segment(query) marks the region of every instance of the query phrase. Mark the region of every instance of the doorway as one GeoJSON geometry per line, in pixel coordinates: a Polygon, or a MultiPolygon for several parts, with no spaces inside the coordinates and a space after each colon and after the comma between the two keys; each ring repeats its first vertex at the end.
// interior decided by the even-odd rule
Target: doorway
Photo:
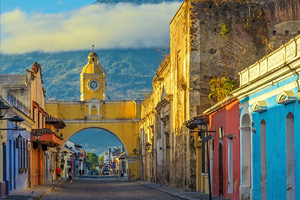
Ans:
{"type": "Polygon", "coordinates": [[[223,146],[221,142],[219,144],[219,196],[223,196],[224,195],[223,188],[223,146]]]}

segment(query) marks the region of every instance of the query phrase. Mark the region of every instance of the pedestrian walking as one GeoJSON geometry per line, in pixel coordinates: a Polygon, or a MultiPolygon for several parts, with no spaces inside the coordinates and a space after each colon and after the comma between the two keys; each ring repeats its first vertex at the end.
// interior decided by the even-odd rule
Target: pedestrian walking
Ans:
{"type": "Polygon", "coordinates": [[[69,173],[68,179],[69,177],[69,181],[72,185],[72,170],[73,169],[69,168],[69,172],[68,175],[69,173]]]}
{"type": "Polygon", "coordinates": [[[61,181],[61,173],[62,171],[59,166],[56,170],[56,174],[59,182],[61,181]]]}

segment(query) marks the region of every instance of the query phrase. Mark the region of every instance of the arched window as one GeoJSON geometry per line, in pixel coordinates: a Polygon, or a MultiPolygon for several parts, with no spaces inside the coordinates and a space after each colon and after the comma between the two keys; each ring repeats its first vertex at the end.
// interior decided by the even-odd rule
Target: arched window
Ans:
{"type": "Polygon", "coordinates": [[[98,110],[97,106],[93,105],[91,108],[91,116],[97,116],[98,114],[98,110]]]}
{"type": "Polygon", "coordinates": [[[287,199],[292,200],[296,199],[295,198],[295,160],[294,141],[294,116],[291,112],[287,114],[286,121],[286,183],[287,199]]]}
{"type": "Polygon", "coordinates": [[[262,120],[260,124],[260,152],[261,170],[261,185],[260,183],[261,189],[261,199],[264,200],[266,199],[266,192],[267,186],[266,188],[267,181],[266,177],[267,177],[266,157],[267,153],[266,150],[266,124],[265,120],[262,120]]]}

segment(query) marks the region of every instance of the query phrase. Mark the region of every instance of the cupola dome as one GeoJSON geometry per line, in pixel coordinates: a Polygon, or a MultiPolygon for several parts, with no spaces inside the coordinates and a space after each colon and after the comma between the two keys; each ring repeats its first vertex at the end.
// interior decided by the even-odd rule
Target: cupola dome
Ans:
{"type": "Polygon", "coordinates": [[[88,56],[88,62],[83,68],[81,73],[84,74],[86,73],[91,74],[102,74],[104,73],[104,69],[100,66],[98,62],[98,57],[99,57],[93,50],[88,56]]]}

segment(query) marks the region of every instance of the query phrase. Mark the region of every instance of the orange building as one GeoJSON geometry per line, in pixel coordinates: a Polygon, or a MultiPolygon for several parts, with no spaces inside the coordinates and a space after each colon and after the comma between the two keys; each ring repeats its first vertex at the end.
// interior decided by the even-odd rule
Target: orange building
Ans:
{"type": "Polygon", "coordinates": [[[29,177],[30,186],[36,186],[45,183],[50,182],[55,180],[56,178],[55,172],[57,163],[56,162],[58,155],[58,151],[63,142],[63,138],[59,136],[59,130],[65,127],[63,121],[59,120],[48,115],[45,111],[45,92],[43,86],[41,67],[36,61],[32,67],[30,71],[32,75],[31,82],[31,101],[32,103],[31,116],[34,122],[34,126],[32,128],[31,137],[32,145],[30,158],[31,162],[30,179],[29,177]]]}

